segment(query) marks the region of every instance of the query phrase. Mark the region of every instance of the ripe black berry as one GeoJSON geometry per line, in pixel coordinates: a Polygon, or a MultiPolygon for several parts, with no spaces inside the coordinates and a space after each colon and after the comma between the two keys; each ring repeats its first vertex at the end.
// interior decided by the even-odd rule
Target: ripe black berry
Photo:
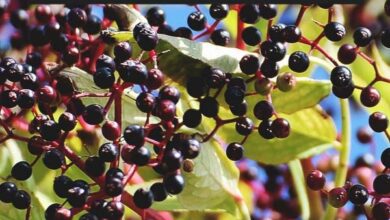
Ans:
{"type": "Polygon", "coordinates": [[[329,22],[324,28],[324,33],[327,38],[332,41],[340,41],[346,34],[346,30],[344,26],[340,23],[336,22],[329,22]]]}
{"type": "Polygon", "coordinates": [[[229,159],[234,161],[238,161],[239,160],[243,157],[244,149],[242,145],[238,143],[234,142],[228,145],[226,149],[226,154],[229,159]]]}
{"type": "Polygon", "coordinates": [[[104,119],[104,111],[103,107],[97,104],[91,104],[85,108],[82,114],[83,119],[89,124],[94,125],[100,124],[104,119]]]}
{"type": "Polygon", "coordinates": [[[252,24],[256,23],[259,19],[259,13],[260,13],[258,5],[254,4],[245,4],[240,8],[239,15],[240,20],[245,23],[252,24]]]}
{"type": "Polygon", "coordinates": [[[151,157],[151,154],[147,147],[139,147],[131,150],[129,160],[125,160],[125,157],[123,161],[128,162],[132,164],[136,164],[138,166],[143,166],[147,165],[151,157]]]}
{"type": "Polygon", "coordinates": [[[130,44],[131,43],[125,42],[121,42],[114,47],[114,51],[115,59],[119,61],[117,62],[123,62],[128,59],[132,56],[132,48],[130,44]]]}
{"type": "Polygon", "coordinates": [[[74,8],[70,10],[67,15],[67,21],[71,27],[75,28],[79,27],[83,27],[86,23],[87,19],[87,15],[85,11],[83,9],[79,8],[74,8]]]}
{"type": "Polygon", "coordinates": [[[218,29],[214,31],[213,31],[210,37],[213,43],[217,45],[224,46],[228,45],[230,41],[230,33],[226,30],[222,29],[218,29]]]}
{"type": "Polygon", "coordinates": [[[114,59],[107,55],[103,54],[99,56],[96,62],[96,69],[101,69],[99,68],[107,67],[111,69],[111,72],[114,72],[115,70],[115,63],[114,59]]]}
{"type": "Polygon", "coordinates": [[[191,29],[190,29],[186,27],[181,27],[177,28],[174,32],[174,36],[179,37],[185,38],[191,40],[193,36],[191,29]]]}
{"type": "Polygon", "coordinates": [[[244,100],[245,94],[245,90],[243,89],[239,86],[229,86],[226,90],[224,96],[226,103],[230,105],[237,105],[241,104],[244,100]]]}
{"type": "Polygon", "coordinates": [[[382,31],[381,36],[381,41],[383,45],[384,46],[388,48],[390,48],[390,29],[385,29],[387,30],[382,31]]]}
{"type": "Polygon", "coordinates": [[[365,46],[369,45],[369,44],[372,39],[372,35],[371,31],[367,28],[363,27],[358,27],[360,28],[356,29],[353,35],[354,42],[357,46],[361,47],[365,47],[365,46]]]}
{"type": "Polygon", "coordinates": [[[344,87],[344,88],[348,86],[352,83],[352,74],[349,68],[348,68],[344,66],[336,66],[331,72],[331,74],[330,79],[333,85],[337,87],[344,87]]]}
{"type": "Polygon", "coordinates": [[[184,125],[190,128],[194,128],[198,126],[201,122],[202,118],[201,112],[197,110],[193,109],[190,109],[186,111],[183,116],[183,121],[184,125]]]}
{"type": "Polygon", "coordinates": [[[119,153],[118,150],[117,146],[112,143],[104,143],[104,144],[100,146],[99,151],[99,156],[102,160],[106,162],[110,162],[114,161],[117,157],[119,153]]]}
{"type": "Polygon", "coordinates": [[[356,49],[353,45],[349,44],[345,44],[340,47],[337,55],[340,62],[344,64],[350,64],[355,60],[357,55],[356,50],[356,49]]]}
{"type": "Polygon", "coordinates": [[[123,136],[126,142],[130,145],[136,146],[139,147],[143,145],[144,141],[144,128],[138,125],[129,125],[124,129],[123,136]]]}
{"type": "Polygon", "coordinates": [[[238,133],[245,136],[250,134],[252,132],[254,125],[253,127],[253,122],[250,118],[246,117],[242,117],[236,121],[235,128],[238,133]]]}
{"type": "Polygon", "coordinates": [[[18,10],[12,11],[10,18],[10,21],[13,26],[18,29],[20,29],[26,27],[28,23],[29,17],[28,12],[27,14],[26,10],[20,9],[18,10]]]}
{"type": "Polygon", "coordinates": [[[261,45],[261,54],[266,58],[272,61],[276,61],[275,62],[279,61],[283,59],[286,53],[286,49],[284,45],[282,43],[278,42],[274,42],[267,40],[268,41],[264,41],[261,45]]]}
{"type": "Polygon", "coordinates": [[[324,187],[325,183],[326,180],[324,175],[321,171],[317,170],[313,170],[308,174],[306,178],[306,182],[309,188],[313,190],[320,190],[324,187]]]}
{"type": "Polygon", "coordinates": [[[104,160],[97,156],[89,156],[85,162],[85,169],[87,173],[88,174],[95,177],[101,176],[104,173],[105,169],[105,165],[104,160]]]}
{"type": "Polygon", "coordinates": [[[41,66],[42,62],[42,55],[38,52],[34,52],[27,54],[25,62],[30,65],[34,68],[39,68],[41,66]]]}
{"type": "MultiPolygon", "coordinates": [[[[376,203],[372,209],[372,214],[375,220],[388,220],[390,217],[390,207],[387,203],[383,202],[378,202],[377,205],[376,203]]],[[[389,10],[389,15],[390,13],[390,9],[389,10]]],[[[388,7],[390,8],[390,6],[388,7]]]]}
{"type": "Polygon", "coordinates": [[[84,31],[89,34],[94,35],[99,33],[101,29],[101,24],[102,22],[100,18],[92,14],[89,14],[85,26],[83,28],[84,31]]]}
{"type": "Polygon", "coordinates": [[[146,67],[142,62],[130,60],[120,63],[117,67],[117,69],[121,78],[126,82],[129,82],[137,84],[141,84],[145,83],[148,78],[148,72],[146,67]]]}
{"type": "Polygon", "coordinates": [[[247,45],[254,46],[260,43],[261,41],[261,33],[257,28],[253,26],[249,26],[244,29],[241,34],[244,41],[247,45]]]}
{"type": "Polygon", "coordinates": [[[368,86],[362,90],[360,96],[360,100],[363,105],[367,107],[372,107],[378,104],[380,100],[381,97],[379,91],[374,88],[375,87],[368,86]]]}
{"type": "Polygon", "coordinates": [[[187,23],[188,25],[192,30],[199,31],[203,30],[206,26],[206,24],[207,20],[204,14],[198,11],[195,11],[190,14],[187,19],[187,23]]]}
{"type": "Polygon", "coordinates": [[[294,25],[287,25],[283,30],[283,37],[285,41],[291,43],[295,43],[299,41],[301,37],[301,33],[300,28],[294,25]]]}
{"type": "Polygon", "coordinates": [[[52,141],[58,139],[61,133],[60,127],[59,126],[56,122],[52,120],[47,120],[49,121],[45,121],[41,126],[39,131],[43,139],[50,141],[52,141]]]}
{"type": "Polygon", "coordinates": [[[204,80],[210,88],[221,88],[224,84],[225,86],[226,78],[226,74],[221,69],[217,68],[214,68],[208,67],[204,70],[203,74],[204,80]]]}
{"type": "Polygon", "coordinates": [[[269,30],[269,35],[271,40],[275,42],[284,42],[285,40],[283,35],[286,25],[280,23],[278,24],[272,25],[269,30]]]}
{"type": "Polygon", "coordinates": [[[66,64],[70,66],[74,65],[79,61],[80,57],[80,52],[78,48],[71,46],[70,45],[62,54],[62,61],[66,64]]]}
{"type": "Polygon", "coordinates": [[[57,149],[53,149],[48,151],[44,154],[43,161],[44,165],[50,169],[57,169],[61,167],[61,166],[65,164],[65,157],[63,153],[57,149]]]}
{"type": "Polygon", "coordinates": [[[340,87],[332,86],[332,91],[335,96],[341,99],[343,99],[351,97],[355,88],[353,83],[352,83],[346,87],[340,87]]]}
{"type": "Polygon", "coordinates": [[[208,96],[208,97],[203,98],[200,102],[200,111],[204,116],[209,117],[213,117],[217,116],[217,115],[219,111],[219,104],[216,99],[208,96]]]}
{"type": "Polygon", "coordinates": [[[200,151],[200,142],[195,139],[190,139],[182,141],[180,150],[182,153],[184,158],[187,159],[193,159],[197,157],[199,155],[200,151]]]}
{"type": "Polygon", "coordinates": [[[227,4],[218,4],[214,3],[213,5],[212,3],[209,9],[210,16],[216,20],[221,20],[225,18],[228,15],[229,11],[229,5],[227,4]]]}
{"type": "Polygon", "coordinates": [[[271,127],[272,133],[276,136],[274,137],[281,138],[285,138],[289,136],[290,131],[290,127],[289,123],[286,119],[280,118],[276,118],[272,123],[271,127]]]}
{"type": "Polygon", "coordinates": [[[181,175],[179,175],[172,174],[165,176],[163,179],[163,183],[165,188],[168,193],[175,195],[179,194],[183,189],[185,184],[184,179],[181,175]]]}
{"type": "Polygon", "coordinates": [[[100,68],[96,70],[95,74],[93,76],[94,83],[99,87],[103,89],[111,88],[113,85],[115,81],[115,77],[114,74],[110,68],[106,67],[102,68],[100,68]]]}
{"type": "Polygon", "coordinates": [[[187,93],[191,96],[195,98],[198,98],[204,95],[206,92],[207,87],[205,82],[203,78],[199,77],[191,77],[187,82],[186,87],[187,93]]]}
{"type": "Polygon", "coordinates": [[[273,4],[259,4],[260,14],[261,17],[267,20],[271,19],[275,17],[276,17],[277,13],[277,5],[273,4]]]}
{"type": "Polygon", "coordinates": [[[381,156],[381,161],[384,166],[388,168],[390,167],[390,148],[386,148],[382,153],[381,156]]]}
{"type": "Polygon", "coordinates": [[[164,87],[160,89],[159,94],[159,98],[162,99],[166,99],[170,100],[176,104],[179,100],[180,98],[180,94],[179,90],[175,87],[171,86],[164,86],[164,87]]]}
{"type": "Polygon", "coordinates": [[[32,108],[35,103],[35,94],[32,90],[28,89],[21,89],[23,90],[19,90],[18,105],[20,108],[25,109],[32,108]]]}
{"type": "Polygon", "coordinates": [[[6,69],[6,71],[7,79],[13,82],[17,82],[21,80],[21,78],[25,72],[24,71],[23,65],[22,65],[18,63],[13,63],[4,69],[6,69]]]}
{"type": "Polygon", "coordinates": [[[296,51],[290,55],[288,63],[290,69],[296,72],[303,72],[307,70],[309,66],[310,60],[309,62],[309,58],[306,53],[305,53],[301,51],[296,51]]]}
{"type": "Polygon", "coordinates": [[[30,164],[28,162],[24,161],[21,161],[17,163],[12,167],[11,173],[12,177],[18,180],[25,180],[29,178],[31,176],[32,172],[32,168],[30,164]]]}
{"type": "Polygon", "coordinates": [[[376,132],[382,132],[386,130],[388,126],[388,118],[383,113],[379,112],[375,112],[371,114],[369,118],[369,124],[372,130],[373,130],[376,132]]]}
{"type": "Polygon", "coordinates": [[[246,74],[248,75],[255,74],[259,68],[260,67],[260,63],[258,58],[256,56],[252,55],[246,55],[242,57],[239,63],[241,71],[246,74]]]}
{"type": "Polygon", "coordinates": [[[89,213],[91,213],[95,215],[99,218],[103,218],[105,213],[103,212],[106,210],[104,210],[108,203],[105,200],[101,199],[97,199],[92,202],[91,202],[90,206],[89,213]]]}
{"type": "Polygon", "coordinates": [[[148,208],[152,205],[153,201],[153,196],[152,192],[141,188],[137,190],[136,190],[133,196],[133,200],[135,205],[139,208],[144,209],[148,208]]]}
{"type": "Polygon", "coordinates": [[[158,39],[157,32],[151,28],[148,24],[145,25],[139,28],[134,27],[133,33],[137,43],[142,50],[148,51],[153,50],[156,46],[158,42],[158,39]]]}
{"type": "Polygon", "coordinates": [[[55,219],[56,215],[58,209],[61,208],[61,205],[57,203],[56,203],[49,205],[46,209],[44,214],[45,218],[45,220],[55,219]]]}
{"type": "Polygon", "coordinates": [[[124,214],[124,206],[122,202],[118,201],[111,201],[107,203],[107,204],[104,208],[104,217],[110,219],[121,219],[124,214]]]}
{"type": "Polygon", "coordinates": [[[18,209],[26,209],[30,206],[31,202],[31,198],[29,194],[26,191],[22,190],[18,190],[15,194],[12,202],[13,206],[18,209]]]}
{"type": "Polygon", "coordinates": [[[44,31],[44,26],[40,25],[41,26],[37,26],[31,29],[29,35],[29,40],[33,46],[34,46],[38,47],[43,46],[49,43],[50,39],[49,38],[46,34],[45,29],[44,31]]]}
{"type": "Polygon", "coordinates": [[[373,184],[374,191],[378,194],[386,194],[390,193],[390,175],[388,174],[381,174],[377,176],[374,181],[373,184]]]}
{"type": "Polygon", "coordinates": [[[18,191],[17,187],[14,183],[8,182],[2,182],[4,183],[0,184],[0,200],[5,203],[9,203],[13,201],[14,198],[17,191],[18,191]]]}
{"type": "Polygon", "coordinates": [[[166,99],[162,100],[159,100],[156,106],[155,111],[155,115],[157,116],[163,120],[168,120],[166,121],[173,120],[176,115],[176,107],[175,103],[170,100],[166,99]]]}
{"type": "Polygon", "coordinates": [[[56,51],[61,52],[65,51],[69,44],[69,40],[65,34],[59,34],[59,35],[51,39],[51,45],[52,49],[56,51]]]}
{"type": "Polygon", "coordinates": [[[166,191],[163,183],[156,182],[158,183],[154,183],[150,188],[150,192],[151,191],[153,195],[154,201],[162,201],[166,199],[168,195],[166,191]]]}
{"type": "Polygon", "coordinates": [[[258,131],[259,135],[265,139],[271,139],[275,137],[273,133],[272,132],[271,126],[272,124],[272,120],[270,120],[266,119],[268,120],[264,120],[259,124],[258,131]]]}
{"type": "Polygon", "coordinates": [[[81,216],[80,216],[79,220],[98,220],[98,217],[96,215],[89,213],[87,213],[85,214],[81,216]]]}
{"type": "Polygon", "coordinates": [[[269,101],[263,100],[261,101],[259,101],[255,106],[253,110],[253,112],[256,118],[260,120],[265,120],[271,118],[273,114],[274,110],[273,106],[272,105],[269,101]]]}
{"type": "Polygon", "coordinates": [[[165,151],[165,152],[162,163],[163,167],[169,172],[175,171],[175,170],[179,169],[182,163],[183,159],[181,152],[175,149],[171,149],[167,151],[165,151]]]}
{"type": "Polygon", "coordinates": [[[156,100],[154,96],[150,93],[146,92],[143,92],[139,94],[136,100],[136,104],[139,110],[146,113],[150,112],[153,110],[156,100]]]}
{"type": "Polygon", "coordinates": [[[108,178],[106,177],[105,187],[104,189],[106,194],[112,197],[114,197],[122,194],[124,187],[123,183],[121,178],[118,178],[114,177],[108,178]]]}
{"type": "Polygon", "coordinates": [[[60,197],[63,198],[67,198],[68,194],[68,190],[73,186],[73,182],[68,176],[63,175],[56,177],[54,180],[53,188],[55,193],[60,197]]]}
{"type": "Polygon", "coordinates": [[[369,196],[367,189],[363,185],[357,184],[355,185],[353,185],[349,190],[348,195],[349,199],[353,204],[358,205],[363,205],[368,199],[368,194],[369,196]]]}
{"type": "Polygon", "coordinates": [[[328,194],[328,200],[330,204],[331,205],[336,208],[340,208],[344,206],[347,203],[348,199],[348,194],[346,190],[342,187],[335,187],[337,188],[333,188],[328,194]]]}
{"type": "Polygon", "coordinates": [[[86,202],[88,194],[87,190],[83,189],[85,188],[77,187],[73,187],[68,190],[68,195],[67,200],[72,207],[77,207],[79,208],[83,206],[86,202]]]}
{"type": "Polygon", "coordinates": [[[165,14],[163,10],[161,8],[157,7],[152,7],[147,11],[146,16],[147,19],[149,24],[153,26],[159,26],[164,24],[165,20],[165,14]]]}
{"type": "Polygon", "coordinates": [[[274,61],[272,61],[268,59],[264,59],[264,60],[260,67],[260,70],[264,77],[265,76],[267,78],[271,78],[275,77],[278,73],[279,72],[279,68],[278,64],[274,61]]]}
{"type": "Polygon", "coordinates": [[[243,102],[239,104],[235,105],[230,105],[229,108],[232,114],[238,116],[242,116],[246,114],[248,107],[248,105],[246,101],[244,99],[243,102]]]}

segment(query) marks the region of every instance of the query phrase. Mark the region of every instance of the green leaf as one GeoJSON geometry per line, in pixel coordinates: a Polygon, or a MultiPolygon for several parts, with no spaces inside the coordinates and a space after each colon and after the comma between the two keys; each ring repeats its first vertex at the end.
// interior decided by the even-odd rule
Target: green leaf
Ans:
{"type": "MultiPolygon", "coordinates": [[[[296,159],[306,158],[320,153],[336,144],[336,129],[334,124],[330,117],[323,112],[319,107],[314,108],[304,109],[289,115],[283,114],[279,116],[285,118],[289,121],[291,128],[289,137],[282,139],[275,138],[270,140],[263,139],[257,132],[253,132],[248,138],[244,145],[245,155],[247,158],[269,164],[278,164],[287,162],[296,159]]],[[[234,124],[229,124],[224,126],[218,131],[216,136],[228,143],[240,141],[244,138],[236,133],[234,124]]],[[[209,130],[212,126],[209,123],[209,130]]]]}
{"type": "Polygon", "coordinates": [[[123,31],[127,31],[132,30],[137,23],[142,22],[147,23],[147,21],[145,17],[143,17],[141,13],[133,8],[131,8],[127,5],[123,4],[109,4],[111,5],[107,5],[107,7],[110,7],[116,15],[116,19],[115,20],[118,26],[119,30],[123,31]]]}

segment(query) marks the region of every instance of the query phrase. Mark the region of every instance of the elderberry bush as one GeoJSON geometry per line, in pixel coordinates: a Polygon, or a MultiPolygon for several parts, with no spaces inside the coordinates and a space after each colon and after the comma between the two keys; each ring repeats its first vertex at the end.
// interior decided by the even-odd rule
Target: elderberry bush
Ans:
{"type": "Polygon", "coordinates": [[[138,219],[157,220],[180,219],[354,219],[361,217],[378,220],[390,219],[390,145],[388,89],[390,81],[388,53],[390,46],[390,0],[385,0],[374,14],[370,3],[353,6],[334,5],[326,1],[305,5],[242,4],[180,5],[187,13],[180,25],[168,19],[169,6],[99,4],[32,5],[24,1],[0,1],[0,25],[7,30],[12,26],[12,33],[4,36],[10,47],[0,56],[0,214],[1,218],[63,220],[138,219]],[[327,96],[337,101],[340,115],[324,110],[320,105],[327,96]],[[352,152],[360,151],[350,137],[356,138],[356,143],[368,146],[364,154],[351,157],[352,152]],[[352,136],[351,125],[357,120],[364,120],[364,125],[352,136]],[[363,118],[350,114],[355,108],[367,110],[368,115],[363,118]],[[327,71],[326,79],[319,80],[316,73],[327,71]],[[376,144],[382,133],[386,144],[376,144]],[[289,14],[290,19],[282,19],[289,14]]]}

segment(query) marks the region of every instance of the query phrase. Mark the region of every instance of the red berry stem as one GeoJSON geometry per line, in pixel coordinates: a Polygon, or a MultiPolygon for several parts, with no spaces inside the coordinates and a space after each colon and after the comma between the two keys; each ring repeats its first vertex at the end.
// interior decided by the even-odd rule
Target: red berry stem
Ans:
{"type": "Polygon", "coordinates": [[[380,72],[379,71],[377,64],[375,60],[371,58],[363,52],[359,50],[357,52],[359,56],[360,56],[372,65],[374,69],[375,73],[375,77],[371,83],[367,86],[372,86],[374,84],[379,81],[381,81],[385,82],[390,83],[390,79],[382,76],[380,72]]]}
{"type": "Polygon", "coordinates": [[[157,212],[151,209],[141,209],[136,206],[133,201],[133,197],[126,191],[125,190],[122,194],[121,201],[122,203],[137,213],[138,215],[143,216],[144,216],[143,219],[148,220],[172,220],[171,218],[167,218],[163,216],[162,216],[157,212]]]}
{"type": "Polygon", "coordinates": [[[29,220],[31,215],[31,205],[27,208],[26,213],[25,220],[29,220]]]}
{"type": "Polygon", "coordinates": [[[205,31],[199,34],[192,38],[194,39],[191,40],[196,40],[202,37],[210,34],[214,31],[218,24],[219,24],[220,20],[216,20],[211,26],[207,26],[205,31]]]}
{"type": "MultiPolygon", "coordinates": [[[[241,21],[238,15],[237,17],[237,31],[236,44],[236,48],[244,50],[245,48],[245,44],[242,37],[242,33],[245,26],[244,22],[241,21]]],[[[241,7],[239,4],[238,7],[237,5],[238,11],[239,11],[241,7]]]]}
{"type": "Polygon", "coordinates": [[[309,7],[309,6],[302,5],[301,7],[295,23],[295,27],[296,26],[298,27],[300,24],[304,15],[304,14],[309,7]]]}
{"type": "Polygon", "coordinates": [[[323,54],[327,59],[333,63],[333,65],[338,66],[338,64],[336,60],[329,54],[319,45],[317,44],[319,43],[315,43],[312,41],[303,36],[302,35],[299,41],[300,42],[304,44],[305,44],[309,45],[313,47],[323,54]]]}

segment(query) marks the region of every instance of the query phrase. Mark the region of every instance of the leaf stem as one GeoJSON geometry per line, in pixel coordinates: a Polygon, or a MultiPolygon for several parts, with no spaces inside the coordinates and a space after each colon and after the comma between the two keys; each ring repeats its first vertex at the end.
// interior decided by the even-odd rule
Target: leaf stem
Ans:
{"type": "Polygon", "coordinates": [[[299,160],[294,160],[288,163],[294,185],[295,190],[297,195],[301,210],[301,218],[304,219],[309,219],[310,217],[310,212],[311,210],[307,207],[310,207],[309,200],[305,185],[305,182],[303,169],[299,160]]]}
{"type": "MultiPolygon", "coordinates": [[[[345,183],[348,169],[348,165],[350,154],[350,119],[349,104],[348,99],[340,99],[341,112],[342,122],[342,128],[341,141],[342,147],[340,151],[339,161],[339,165],[335,175],[335,186],[338,187],[343,186],[345,183]]],[[[332,207],[333,206],[328,205],[323,220],[334,220],[337,213],[337,209],[332,207]]]]}

